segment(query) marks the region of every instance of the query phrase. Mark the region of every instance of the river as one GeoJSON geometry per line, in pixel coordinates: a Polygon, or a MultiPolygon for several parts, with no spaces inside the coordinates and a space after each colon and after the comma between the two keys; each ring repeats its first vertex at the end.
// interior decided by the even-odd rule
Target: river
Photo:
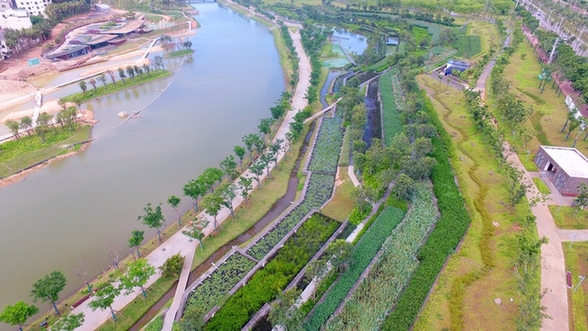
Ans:
{"type": "MultiPolygon", "coordinates": [[[[84,283],[72,270],[80,260],[88,267],[90,276],[95,276],[109,265],[108,249],[119,247],[126,255],[129,233],[135,229],[145,230],[149,236],[155,234],[136,220],[147,202],[162,203],[168,222],[173,222],[173,212],[165,203],[168,196],[174,194],[183,197],[182,211],[190,206],[181,189],[188,180],[196,177],[207,167],[218,166],[219,162],[232,152],[233,146],[240,143],[243,135],[256,131],[259,119],[270,116],[269,109],[279,97],[284,88],[283,77],[272,35],[266,28],[216,3],[195,5],[200,14],[197,18],[203,27],[191,38],[195,52],[192,61],[187,61],[173,77],[103,98],[88,105],[98,121],[93,133],[98,139],[84,152],[52,164],[27,176],[25,180],[0,189],[0,307],[22,300],[30,302],[29,294],[34,282],[54,270],[64,271],[68,279],[68,286],[60,295],[65,297],[84,283]],[[146,107],[140,116],[112,129],[122,121],[115,115],[121,111],[131,112],[146,107]],[[169,88],[163,93],[158,91],[171,82],[169,88]]],[[[167,66],[178,66],[177,61],[172,59],[167,66]]],[[[13,330],[2,324],[0,330],[13,330]]]]}

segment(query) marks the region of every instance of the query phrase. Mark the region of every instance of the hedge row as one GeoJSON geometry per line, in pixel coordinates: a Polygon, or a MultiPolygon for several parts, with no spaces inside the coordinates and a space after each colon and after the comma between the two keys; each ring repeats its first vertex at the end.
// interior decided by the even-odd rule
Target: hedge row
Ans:
{"type": "Polygon", "coordinates": [[[432,156],[438,161],[433,170],[431,176],[434,186],[434,191],[441,216],[435,228],[430,235],[428,241],[421,248],[418,253],[420,263],[403,294],[399,300],[395,309],[387,318],[381,330],[406,330],[410,329],[436,278],[448,256],[454,252],[468,228],[471,220],[462,196],[456,184],[453,170],[449,161],[454,152],[451,145],[451,140],[435,113],[431,102],[424,96],[424,110],[428,112],[432,123],[436,126],[439,135],[432,138],[434,149],[432,156]]]}
{"type": "Polygon", "coordinates": [[[235,330],[240,330],[264,304],[273,300],[308,262],[337,228],[340,223],[320,214],[313,214],[284,245],[270,262],[261,270],[257,271],[247,284],[239,289],[221,308],[207,324],[204,330],[220,330],[224,331],[235,330]]]}

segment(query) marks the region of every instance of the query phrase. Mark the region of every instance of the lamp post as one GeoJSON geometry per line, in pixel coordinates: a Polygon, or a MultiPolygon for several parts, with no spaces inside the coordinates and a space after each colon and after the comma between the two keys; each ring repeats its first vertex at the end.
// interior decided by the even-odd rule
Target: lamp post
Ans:
{"type": "Polygon", "coordinates": [[[561,32],[563,20],[564,20],[565,16],[561,18],[560,21],[558,29],[559,32],[561,32]]]}
{"type": "Polygon", "coordinates": [[[573,291],[574,292],[575,292],[584,280],[585,278],[585,276],[579,276],[580,280],[581,279],[580,281],[573,291]]]}
{"type": "Polygon", "coordinates": [[[549,21],[552,13],[555,9],[552,9],[550,12],[549,17],[548,15],[547,21],[549,21]]]}

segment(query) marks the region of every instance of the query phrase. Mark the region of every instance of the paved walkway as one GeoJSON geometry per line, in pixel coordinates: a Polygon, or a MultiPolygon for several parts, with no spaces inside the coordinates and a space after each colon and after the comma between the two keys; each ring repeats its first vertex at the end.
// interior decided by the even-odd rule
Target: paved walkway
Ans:
{"type": "MultiPolygon", "coordinates": [[[[294,115],[301,110],[307,105],[306,92],[310,84],[311,64],[302,46],[300,34],[297,30],[296,32],[290,32],[299,59],[299,81],[293,96],[292,103],[292,108],[285,117],[273,140],[281,139],[285,141],[285,135],[289,131],[290,123],[294,121],[294,115]]],[[[171,256],[179,253],[185,256],[190,255],[193,257],[196,243],[179,231],[146,257],[148,262],[158,268],[171,256]]],[[[94,330],[110,319],[110,310],[99,310],[93,311],[87,306],[91,299],[84,303],[72,311],[76,314],[82,312],[85,314],[85,321],[83,325],[75,330],[82,331],[89,331],[94,330]]],[[[140,300],[140,290],[138,287],[132,294],[117,297],[112,306],[115,311],[119,311],[132,301],[140,300]]],[[[209,225],[204,229],[204,233],[208,235],[214,231],[213,217],[201,211],[200,216],[209,221],[209,225]]],[[[217,224],[220,225],[230,216],[230,212],[227,208],[223,208],[217,216],[217,224]]],[[[239,206],[243,201],[242,196],[237,191],[237,196],[233,201],[233,206],[239,206]]],[[[151,277],[145,287],[152,285],[160,276],[159,272],[151,277]]],[[[283,148],[278,153],[278,162],[283,158],[285,153],[283,148]]],[[[248,169],[242,176],[254,177],[248,169]]],[[[170,331],[171,329],[168,322],[164,331],[170,331]]],[[[265,173],[260,178],[261,181],[268,175],[265,173]]],[[[257,186],[257,182],[253,182],[253,191],[257,186]]],[[[170,308],[169,316],[175,317],[170,308]]],[[[269,168],[273,169],[275,164],[269,168]]],[[[177,303],[174,298],[174,305],[177,303]]],[[[183,271],[182,275],[187,272],[183,271]]]]}
{"type": "Polygon", "coordinates": [[[186,288],[190,274],[191,268],[198,242],[194,240],[191,248],[186,252],[185,259],[181,274],[178,283],[172,304],[169,309],[165,316],[163,328],[162,330],[172,330],[174,319],[182,301],[182,297],[186,288]]]}

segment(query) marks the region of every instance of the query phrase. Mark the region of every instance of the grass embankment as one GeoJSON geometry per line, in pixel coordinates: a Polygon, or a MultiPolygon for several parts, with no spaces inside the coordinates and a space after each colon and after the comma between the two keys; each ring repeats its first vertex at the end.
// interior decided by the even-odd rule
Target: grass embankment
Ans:
{"type": "Polygon", "coordinates": [[[538,189],[540,193],[546,194],[550,194],[552,192],[546,184],[541,178],[531,178],[538,189]]]}
{"type": "Polygon", "coordinates": [[[550,205],[549,208],[553,217],[557,227],[563,229],[574,229],[579,230],[584,229],[588,229],[588,210],[578,210],[575,207],[550,205]]]}
{"type": "MultiPolygon", "coordinates": [[[[451,160],[462,193],[472,217],[472,222],[459,250],[450,259],[438,280],[414,327],[415,331],[446,328],[453,330],[482,330],[491,324],[495,330],[513,329],[518,311],[518,299],[511,303],[507,298],[518,298],[515,278],[511,271],[517,249],[518,220],[528,214],[528,204],[524,202],[516,208],[514,215],[510,213],[510,208],[504,202],[509,198],[504,179],[497,161],[467,113],[464,98],[460,92],[448,87],[428,76],[419,76],[417,79],[422,89],[426,90],[445,129],[453,139],[456,157],[451,160]],[[503,303],[500,307],[494,303],[494,298],[501,298],[503,303]]],[[[535,280],[539,285],[538,274],[535,280]]]]}
{"type": "Polygon", "coordinates": [[[195,52],[194,51],[193,49],[184,49],[182,50],[174,51],[167,54],[163,57],[170,58],[179,57],[191,55],[195,52]]]}
{"type": "MultiPolygon", "coordinates": [[[[513,140],[511,135],[507,137],[513,146],[517,147],[520,159],[524,160],[527,156],[527,149],[531,154],[529,160],[533,159],[540,145],[545,145],[571,147],[577,131],[572,132],[569,139],[565,140],[567,130],[562,133],[561,129],[566,121],[568,110],[564,102],[565,97],[563,93],[558,97],[549,81],[542,94],[538,87],[539,83],[538,74],[542,71],[537,56],[533,53],[533,49],[525,39],[510,59],[510,63],[504,71],[504,77],[514,85],[511,90],[517,98],[523,101],[525,105],[532,106],[535,112],[523,126],[536,132],[524,148],[520,139],[513,140]]],[[[583,141],[584,134],[581,134],[575,147],[585,154],[588,147],[588,141],[583,141]]],[[[536,171],[536,167],[532,166],[530,161],[524,165],[530,171],[536,171]]]]}
{"type": "MultiPolygon", "coordinates": [[[[570,331],[583,331],[588,330],[588,280],[584,280],[575,292],[572,290],[568,290],[568,306],[570,322],[570,331]]],[[[588,275],[588,266],[585,262],[588,258],[588,242],[575,242],[570,249],[570,243],[562,243],[564,253],[566,269],[572,273],[572,282],[575,289],[580,280],[579,276],[584,276],[588,275]]]]}
{"type": "MultiPolygon", "coordinates": [[[[191,270],[195,269],[217,250],[249,229],[271,209],[272,205],[284,195],[286,191],[291,172],[294,167],[298,152],[303,140],[301,139],[292,147],[292,152],[280,164],[278,168],[272,171],[272,179],[262,183],[262,188],[253,192],[250,197],[248,205],[244,204],[235,209],[235,218],[229,219],[222,223],[218,234],[205,238],[203,242],[203,249],[197,248],[191,270]]],[[[160,279],[148,289],[152,289],[144,303],[138,298],[121,310],[121,316],[114,326],[110,320],[101,326],[100,330],[126,330],[140,319],[173,285],[174,281],[160,279]]],[[[178,231],[177,223],[175,222],[169,228],[161,233],[164,240],[178,231]]],[[[184,223],[195,218],[192,210],[181,217],[184,223]]],[[[146,255],[155,248],[142,247],[142,255],[146,255]]],[[[308,130],[306,125],[300,137],[305,137],[308,130]]],[[[128,262],[132,262],[132,257],[127,257],[128,262]]],[[[147,242],[153,244],[151,240],[147,242]]]]}
{"type": "Polygon", "coordinates": [[[469,21],[466,36],[480,36],[479,44],[480,50],[477,54],[472,52],[471,56],[470,61],[474,62],[479,60],[482,56],[490,51],[490,49],[500,44],[499,33],[496,24],[492,24],[488,22],[484,21],[469,21]]]}
{"type": "Polygon", "coordinates": [[[62,154],[79,149],[79,146],[71,148],[71,145],[88,140],[91,134],[91,127],[84,125],[73,129],[67,128],[57,128],[57,134],[52,130],[47,135],[44,142],[39,135],[34,134],[29,136],[25,134],[19,139],[6,142],[0,145],[0,165],[0,178],[4,178],[35,164],[62,154]]]}
{"type": "Polygon", "coordinates": [[[355,205],[354,201],[352,197],[354,189],[354,186],[348,174],[348,167],[339,167],[337,179],[334,189],[334,195],[332,199],[321,211],[323,214],[339,221],[343,221],[348,219],[355,205]]]}
{"type": "MultiPolygon", "coordinates": [[[[80,101],[85,101],[117,92],[145,83],[171,76],[173,72],[165,70],[158,70],[156,71],[152,71],[148,74],[144,73],[141,77],[137,75],[133,78],[126,78],[123,82],[118,76],[118,72],[115,72],[115,76],[117,76],[117,80],[114,84],[110,82],[103,86],[98,86],[102,84],[97,82],[96,91],[88,82],[87,85],[88,89],[85,93],[81,92],[65,97],[62,99],[68,102],[74,102],[78,97],[80,101]]],[[[106,74],[106,80],[111,81],[110,77],[106,74]]],[[[125,69],[125,75],[126,73],[126,68],[122,68],[125,69]]]]}

